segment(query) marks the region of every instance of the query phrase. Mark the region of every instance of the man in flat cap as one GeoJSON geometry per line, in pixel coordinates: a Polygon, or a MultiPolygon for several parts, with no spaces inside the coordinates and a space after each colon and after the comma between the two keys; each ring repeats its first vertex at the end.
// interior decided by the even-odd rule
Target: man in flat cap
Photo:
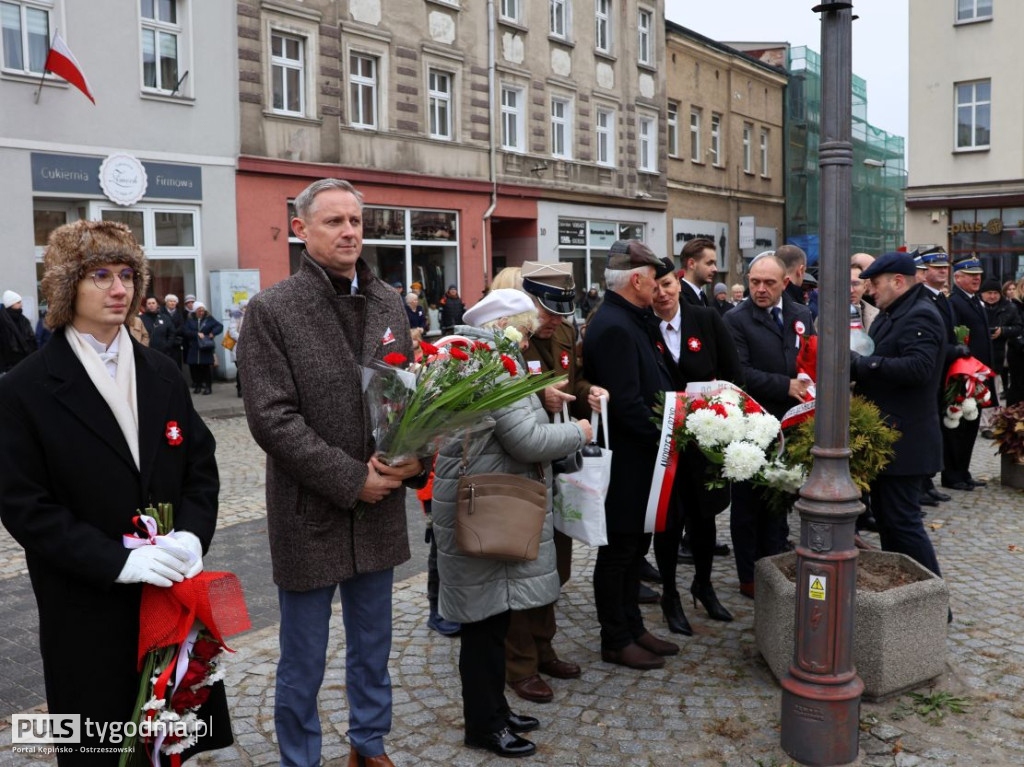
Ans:
{"type": "Polygon", "coordinates": [[[600,627],[602,660],[637,669],[661,668],[666,655],[678,654],[678,646],[655,637],[646,630],[637,601],[642,563],[652,535],[644,532],[646,499],[656,459],[659,430],[651,421],[657,393],[673,389],[672,377],[655,343],[661,339],[657,319],[650,309],[663,265],[653,252],[638,240],[618,240],[610,248],[605,274],[607,290],[604,301],[588,325],[583,350],[585,379],[609,391],[609,426],[617,441],[611,464],[611,480],[605,507],[609,544],[600,548],[593,574],[595,601],[600,627]]]}
{"type": "MultiPolygon", "coordinates": [[[[967,344],[971,355],[988,367],[992,367],[992,348],[988,318],[979,295],[983,272],[980,260],[973,256],[957,260],[953,265],[954,283],[950,293],[950,299],[954,312],[956,325],[966,326],[968,330],[967,344]]],[[[980,418],[972,421],[962,419],[955,429],[942,429],[946,434],[944,445],[944,464],[942,472],[942,486],[968,492],[987,483],[982,480],[977,480],[972,477],[970,470],[971,459],[980,424],[980,418]]],[[[996,405],[994,380],[988,383],[996,405]]]]}
{"type": "MultiPolygon", "coordinates": [[[[571,264],[532,262],[522,264],[522,290],[532,297],[537,308],[539,325],[523,355],[530,374],[539,374],[552,370],[568,376],[567,381],[557,387],[549,387],[538,394],[550,416],[561,413],[564,402],[575,417],[589,419],[592,409],[600,409],[600,396],[608,396],[604,388],[591,385],[583,376],[576,349],[577,334],[572,319],[575,309],[575,289],[571,264]]],[[[557,630],[554,607],[552,603],[540,607],[513,612],[506,638],[506,674],[509,685],[520,698],[540,703],[552,701],[553,692],[541,674],[560,679],[578,678],[582,672],[577,663],[560,659],[552,646],[552,640],[557,630]]],[[[555,529],[554,536],[558,574],[563,587],[571,576],[572,538],[555,529]]],[[[552,470],[558,473],[557,460],[552,470]]]]}
{"type": "Polygon", "coordinates": [[[935,404],[944,371],[943,357],[944,327],[939,313],[924,287],[915,281],[916,267],[912,257],[905,253],[888,253],[880,257],[860,274],[871,281],[880,313],[868,333],[876,345],[872,354],[863,356],[851,352],[851,378],[856,384],[856,391],[878,407],[886,421],[901,433],[894,447],[894,457],[870,486],[871,504],[878,526],[883,550],[905,553],[941,577],[935,552],[921,520],[919,499],[924,480],[936,472],[942,464],[939,416],[935,404]]]}

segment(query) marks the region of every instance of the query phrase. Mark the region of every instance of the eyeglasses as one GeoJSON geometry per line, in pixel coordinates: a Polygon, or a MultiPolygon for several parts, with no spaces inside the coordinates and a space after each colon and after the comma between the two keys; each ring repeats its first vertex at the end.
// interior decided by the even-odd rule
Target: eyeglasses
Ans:
{"type": "Polygon", "coordinates": [[[113,285],[115,276],[117,276],[125,290],[130,290],[134,288],[134,281],[135,271],[131,268],[125,268],[117,272],[107,269],[98,269],[89,275],[97,288],[101,290],[109,290],[113,285]]]}

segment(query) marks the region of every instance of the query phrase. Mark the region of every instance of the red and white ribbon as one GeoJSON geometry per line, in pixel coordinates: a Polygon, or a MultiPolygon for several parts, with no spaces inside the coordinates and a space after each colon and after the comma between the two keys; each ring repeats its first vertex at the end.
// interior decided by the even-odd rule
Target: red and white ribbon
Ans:
{"type": "Polygon", "coordinates": [[[645,517],[644,533],[663,532],[666,528],[670,499],[678,461],[678,454],[674,447],[673,432],[677,422],[677,414],[681,418],[685,412],[686,393],[682,392],[666,392],[661,432],[656,460],[649,493],[645,517]]]}
{"type": "Polygon", "coordinates": [[[146,515],[138,515],[132,518],[135,525],[142,525],[147,533],[146,537],[142,537],[137,533],[122,535],[123,547],[130,549],[136,549],[148,545],[152,545],[182,553],[186,556],[189,564],[194,563],[195,555],[173,538],[173,530],[165,535],[158,534],[158,523],[153,517],[146,515]]]}

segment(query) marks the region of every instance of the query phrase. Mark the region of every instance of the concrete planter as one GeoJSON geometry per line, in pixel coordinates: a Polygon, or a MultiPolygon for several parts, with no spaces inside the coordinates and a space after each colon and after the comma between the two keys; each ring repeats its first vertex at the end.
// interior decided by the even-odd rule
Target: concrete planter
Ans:
{"type": "Polygon", "coordinates": [[[1016,460],[1012,457],[1006,454],[1000,455],[1001,465],[1000,481],[1003,486],[1019,489],[1024,489],[1024,464],[1016,460]]]}
{"type": "MultiPolygon", "coordinates": [[[[853,653],[855,667],[865,685],[864,698],[873,701],[883,700],[919,686],[941,675],[945,669],[948,597],[948,590],[944,581],[905,555],[878,551],[860,551],[859,558],[863,561],[874,559],[897,565],[920,580],[882,592],[858,591],[856,595],[853,653]]],[[[786,674],[793,658],[796,587],[779,569],[795,565],[795,552],[760,559],[756,567],[755,638],[758,649],[778,680],[786,674]]]]}

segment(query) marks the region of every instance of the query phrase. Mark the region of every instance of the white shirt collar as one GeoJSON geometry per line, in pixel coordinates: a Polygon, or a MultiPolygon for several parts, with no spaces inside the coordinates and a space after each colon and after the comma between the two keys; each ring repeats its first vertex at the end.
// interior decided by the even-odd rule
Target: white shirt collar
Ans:
{"type": "Polygon", "coordinates": [[[701,289],[688,280],[683,277],[682,283],[690,287],[690,288],[699,298],[701,295],[701,289]]]}
{"type": "Polygon", "coordinates": [[[663,320],[660,323],[660,328],[664,331],[668,325],[671,325],[673,330],[677,332],[680,330],[681,320],[681,306],[677,306],[676,312],[673,318],[667,321],[663,320]]]}
{"type": "Polygon", "coordinates": [[[81,338],[99,355],[105,355],[100,359],[104,361],[105,367],[111,378],[115,378],[117,370],[117,356],[119,349],[119,344],[120,334],[116,335],[109,347],[105,345],[90,334],[84,333],[80,333],[81,338]]]}

